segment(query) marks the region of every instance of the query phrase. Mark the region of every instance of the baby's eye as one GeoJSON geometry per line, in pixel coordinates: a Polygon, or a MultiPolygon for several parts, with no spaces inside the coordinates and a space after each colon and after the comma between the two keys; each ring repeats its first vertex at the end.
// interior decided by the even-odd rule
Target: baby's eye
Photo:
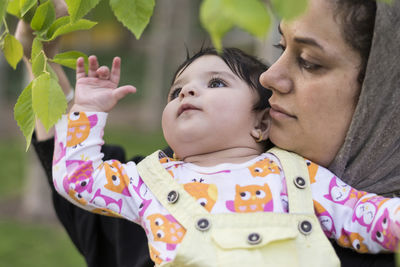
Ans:
{"type": "Polygon", "coordinates": [[[180,93],[182,88],[176,88],[172,90],[169,95],[169,101],[171,101],[178,97],[180,93]]]}
{"type": "Polygon", "coordinates": [[[211,88],[215,88],[224,87],[226,86],[226,84],[223,80],[219,79],[215,79],[217,78],[213,79],[210,81],[208,86],[211,88]]]}

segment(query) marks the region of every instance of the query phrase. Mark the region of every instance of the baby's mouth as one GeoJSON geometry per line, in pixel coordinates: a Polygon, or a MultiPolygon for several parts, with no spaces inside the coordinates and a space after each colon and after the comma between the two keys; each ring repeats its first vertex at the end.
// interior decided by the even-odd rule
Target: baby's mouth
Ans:
{"type": "Polygon", "coordinates": [[[178,116],[179,116],[186,111],[191,110],[200,110],[200,109],[193,105],[189,104],[183,104],[179,107],[178,112],[178,116]]]}

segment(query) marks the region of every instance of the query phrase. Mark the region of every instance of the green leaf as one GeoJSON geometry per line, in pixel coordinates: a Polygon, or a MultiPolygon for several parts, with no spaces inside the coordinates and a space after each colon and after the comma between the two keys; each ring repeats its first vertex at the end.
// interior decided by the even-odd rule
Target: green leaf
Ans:
{"type": "Polygon", "coordinates": [[[62,114],[66,111],[67,103],[63,92],[60,86],[56,80],[51,77],[50,73],[44,73],[37,78],[33,81],[32,90],[32,103],[33,109],[37,116],[45,127],[47,131],[58,121],[62,114]]]}
{"type": "Polygon", "coordinates": [[[0,1],[0,30],[1,28],[3,23],[3,19],[5,16],[7,8],[8,2],[8,0],[4,0],[0,1]]]}
{"type": "Polygon", "coordinates": [[[31,139],[35,124],[35,117],[32,106],[32,81],[22,92],[19,97],[14,107],[14,118],[17,122],[17,123],[26,139],[26,151],[30,147],[31,139]]]}
{"type": "Polygon", "coordinates": [[[64,16],[55,20],[50,27],[47,32],[47,37],[49,38],[54,34],[56,30],[69,24],[70,22],[70,17],[68,16],[64,16]]]}
{"type": "Polygon", "coordinates": [[[73,22],[73,23],[82,18],[92,9],[98,4],[100,0],[67,0],[65,1],[68,7],[68,11],[71,17],[71,22],[73,22]]]}
{"type": "Polygon", "coordinates": [[[148,24],[153,13],[155,4],[155,0],[110,0],[110,4],[114,13],[118,20],[134,34],[138,40],[148,24]]]}
{"type": "Polygon", "coordinates": [[[39,77],[45,70],[46,61],[46,57],[43,50],[36,56],[36,57],[32,59],[32,71],[35,77],[39,77]]]}
{"type": "Polygon", "coordinates": [[[205,29],[209,32],[213,43],[215,47],[220,52],[222,48],[222,38],[228,31],[232,29],[234,25],[229,15],[230,14],[226,15],[224,11],[224,0],[204,0],[200,8],[200,19],[201,23],[205,29]]]}
{"type": "Polygon", "coordinates": [[[271,0],[272,8],[273,6],[273,11],[278,14],[281,18],[287,20],[291,20],[297,17],[303,13],[306,9],[308,4],[308,0],[271,0]]]}
{"type": "Polygon", "coordinates": [[[222,48],[222,39],[225,34],[235,26],[240,28],[259,38],[264,37],[267,33],[270,26],[270,16],[264,3],[259,0],[203,0],[200,10],[200,20],[203,26],[209,33],[216,49],[220,51],[222,48]]]}
{"type": "Polygon", "coordinates": [[[267,10],[266,5],[259,0],[232,0],[228,1],[225,1],[224,9],[224,13],[229,16],[231,21],[237,26],[242,29],[259,38],[265,37],[269,29],[271,22],[270,16],[267,10]]]}
{"type": "Polygon", "coordinates": [[[90,21],[85,19],[81,19],[74,23],[70,23],[70,19],[69,16],[65,16],[58,19],[51,25],[48,31],[47,36],[49,41],[54,39],[61,35],[69,33],[74,31],[81,30],[87,30],[91,28],[97,24],[96,22],[90,21]]]}
{"type": "Polygon", "coordinates": [[[22,59],[23,55],[23,48],[21,44],[13,35],[9,34],[8,33],[4,39],[4,45],[3,49],[4,55],[8,63],[15,69],[19,61],[22,59]]]}
{"type": "Polygon", "coordinates": [[[19,0],[19,4],[21,15],[23,16],[33,7],[34,7],[37,2],[37,0],[19,0]]]}
{"type": "Polygon", "coordinates": [[[52,2],[53,1],[47,1],[40,5],[36,10],[31,22],[31,26],[33,30],[38,31],[44,31],[48,29],[55,20],[56,16],[54,6],[52,2]]]}
{"type": "Polygon", "coordinates": [[[57,75],[53,69],[50,65],[51,64],[46,64],[46,70],[49,74],[50,72],[50,77],[58,82],[59,80],[58,81],[58,77],[57,75]]]}
{"type": "Polygon", "coordinates": [[[31,59],[34,59],[43,49],[43,45],[41,41],[36,37],[33,41],[32,45],[31,54],[31,59]]]}
{"type": "Polygon", "coordinates": [[[7,7],[7,11],[8,13],[17,17],[20,18],[22,17],[20,11],[20,9],[19,0],[10,0],[8,5],[7,7]]]}
{"type": "Polygon", "coordinates": [[[70,68],[72,69],[76,69],[76,61],[79,57],[83,57],[85,60],[85,67],[87,72],[88,60],[88,56],[81,52],[77,51],[68,51],[70,52],[66,52],[58,54],[52,59],[51,60],[51,61],[70,68]]]}
{"type": "Polygon", "coordinates": [[[36,4],[29,9],[28,10],[25,14],[23,14],[22,18],[26,23],[30,24],[31,21],[35,13],[37,6],[36,4]]]}

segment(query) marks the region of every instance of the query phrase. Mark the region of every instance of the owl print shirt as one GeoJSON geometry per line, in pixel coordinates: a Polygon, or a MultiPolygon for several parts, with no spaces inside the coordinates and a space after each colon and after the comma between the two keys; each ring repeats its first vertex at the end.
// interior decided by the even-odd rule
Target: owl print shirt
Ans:
{"type": "MultiPolygon", "coordinates": [[[[103,130],[106,122],[107,114],[98,112],[74,112],[62,118],[56,126],[55,147],[53,162],[53,174],[55,187],[58,192],[72,202],[95,213],[125,218],[141,225],[147,234],[151,258],[157,264],[173,260],[186,231],[179,223],[161,204],[142,180],[133,161],[123,164],[116,160],[102,161],[103,130]]],[[[239,164],[226,163],[211,167],[201,167],[194,164],[177,161],[166,157],[159,159],[162,165],[178,183],[210,213],[288,212],[288,200],[285,177],[278,158],[269,153],[264,153],[247,162],[239,164]]],[[[362,253],[368,252],[375,253],[384,250],[394,251],[397,247],[400,227],[400,202],[398,198],[389,199],[372,194],[355,190],[343,182],[328,170],[307,160],[315,212],[327,237],[336,239],[341,246],[350,247],[362,253]]]]}

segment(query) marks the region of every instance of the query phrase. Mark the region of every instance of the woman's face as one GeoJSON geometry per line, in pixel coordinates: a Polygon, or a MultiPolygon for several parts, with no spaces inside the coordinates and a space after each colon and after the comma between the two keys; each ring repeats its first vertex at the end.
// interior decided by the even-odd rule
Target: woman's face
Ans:
{"type": "Polygon", "coordinates": [[[361,61],[360,55],[347,44],[342,36],[339,25],[335,20],[332,7],[328,0],[309,0],[309,6],[307,12],[297,19],[289,22],[284,21],[280,24],[281,38],[279,45],[283,50],[282,55],[268,70],[261,75],[260,81],[263,86],[272,90],[272,95],[269,101],[272,107],[270,111],[271,121],[270,139],[276,145],[284,149],[293,151],[323,166],[328,166],[332,161],[343,143],[347,132],[356,106],[360,88],[357,78],[359,72],[361,61]]]}

